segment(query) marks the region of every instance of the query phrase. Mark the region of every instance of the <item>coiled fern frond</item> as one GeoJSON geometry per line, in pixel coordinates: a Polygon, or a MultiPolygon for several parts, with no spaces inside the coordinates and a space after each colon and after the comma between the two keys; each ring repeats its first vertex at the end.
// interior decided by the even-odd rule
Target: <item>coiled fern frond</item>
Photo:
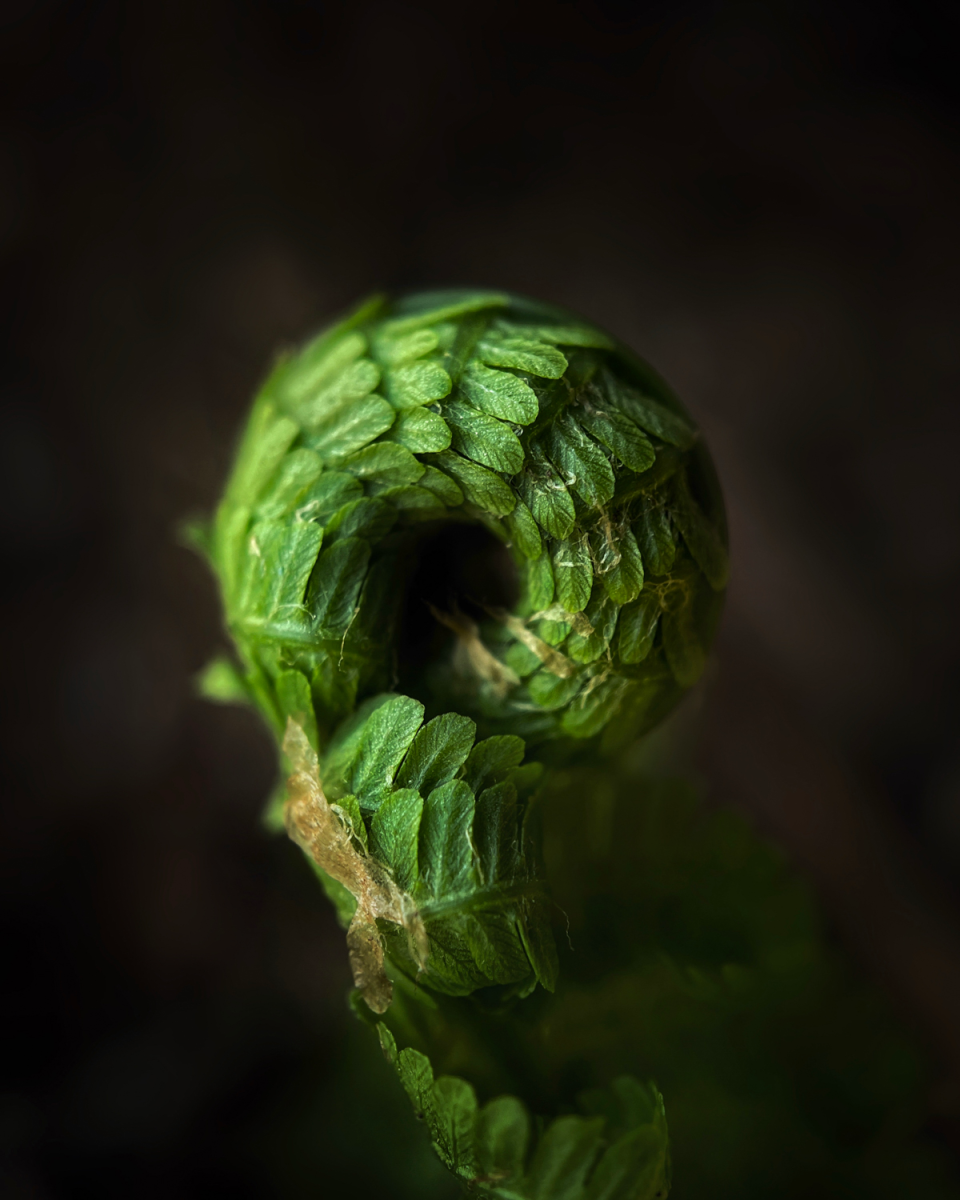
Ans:
{"type": "MultiPolygon", "coordinates": [[[[255,401],[226,491],[203,545],[220,581],[237,660],[217,660],[205,674],[207,694],[255,703],[282,745],[289,779],[270,804],[268,819],[302,845],[345,926],[359,1014],[374,1026],[442,1160],[474,1193],[514,1200],[639,1200],[668,1194],[670,1163],[664,1103],[646,1071],[671,1072],[650,1036],[669,1023],[674,1046],[692,1009],[714,1031],[808,978],[810,933],[794,892],[768,864],[740,877],[729,897],[730,851],[714,835],[692,881],[715,878],[716,911],[690,910],[662,884],[690,846],[702,845],[686,792],[641,785],[608,756],[654,726],[702,674],[728,581],[723,504],[706,448],[674,395],[646,364],[597,329],[553,308],[495,292],[448,292],[372,301],[277,364],[255,401]],[[773,993],[757,993],[749,968],[776,965],[773,993]],[[678,830],[661,854],[664,822],[678,830]],[[774,935],[771,912],[792,932],[774,935]]],[[[765,852],[740,848],[737,865],[766,863],[765,852]]]]}
{"type": "Polygon", "coordinates": [[[448,1075],[434,1081],[429,1055],[441,1026],[494,1025],[538,988],[554,993],[559,967],[535,821],[542,769],[530,749],[556,760],[625,743],[658,720],[701,675],[728,573],[722,505],[706,452],[682,407],[649,368],[598,330],[548,307],[498,293],[458,292],[373,301],[278,364],[258,397],[207,544],[242,667],[217,664],[207,676],[209,690],[249,695],[280,737],[293,772],[282,803],[287,829],[311,857],[345,925],[356,988],[372,1013],[389,1015],[397,986],[405,995],[396,1017],[379,1022],[381,1037],[447,1165],[467,1182],[495,1194],[542,1196],[590,1179],[589,1195],[613,1195],[642,1171],[666,1194],[666,1129],[659,1095],[626,1075],[613,1084],[595,1115],[557,1115],[529,1148],[532,1117],[519,1097],[504,1094],[479,1109],[469,1080],[448,1075]],[[408,589],[431,544],[457,526],[481,526],[511,554],[513,604],[485,605],[485,595],[456,597],[433,616],[454,643],[405,671],[404,612],[422,600],[408,589]],[[433,1020],[450,997],[467,998],[465,1011],[433,1020]],[[398,1051],[392,1028],[404,1027],[411,1045],[398,1051]]]}

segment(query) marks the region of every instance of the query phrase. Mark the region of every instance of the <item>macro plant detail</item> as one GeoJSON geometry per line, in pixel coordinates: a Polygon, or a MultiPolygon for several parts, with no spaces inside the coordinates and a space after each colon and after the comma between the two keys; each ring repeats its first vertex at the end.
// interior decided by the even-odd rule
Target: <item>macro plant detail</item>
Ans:
{"type": "MultiPolygon", "coordinates": [[[[783,1022],[864,1012],[859,1035],[897,1044],[869,1001],[827,963],[807,898],[773,853],[724,816],[705,814],[689,781],[651,777],[635,749],[702,674],[721,611],[728,572],[724,507],[706,448],[681,405],[650,367],[602,332],[562,311],[502,293],[463,291],[374,300],[277,363],[255,400],[220,507],[196,538],[218,576],[235,656],[216,659],[202,679],[209,697],[253,703],[282,748],[286,778],[267,806],[266,821],[302,846],[346,931],[357,1015],[374,1028],[440,1158],[473,1194],[534,1200],[638,1200],[668,1195],[671,1165],[666,1123],[675,1087],[683,1146],[719,1145],[686,1168],[694,1194],[720,1194],[752,1156],[784,1195],[800,1194],[832,1152],[827,1132],[807,1133],[809,1099],[784,1089],[783,1022]]],[[[902,1074],[879,1071],[862,1124],[867,1145],[906,1090],[902,1074]]],[[[889,1181],[918,1166],[888,1137],[868,1170],[889,1181]]]]}
{"type": "Polygon", "coordinates": [[[662,383],[642,363],[616,350],[604,334],[541,307],[493,293],[407,299],[388,307],[376,300],[278,365],[259,395],[209,542],[232,634],[247,666],[248,685],[278,730],[296,705],[297,671],[308,681],[317,734],[323,741],[364,697],[390,688],[396,655],[398,605],[406,572],[439,521],[480,523],[512,550],[523,595],[516,612],[500,613],[502,629],[478,640],[468,622],[459,624],[472,672],[456,673],[458,704],[537,743],[553,738],[628,737],[656,720],[700,674],[727,573],[721,501],[696,432],[662,383]]]}

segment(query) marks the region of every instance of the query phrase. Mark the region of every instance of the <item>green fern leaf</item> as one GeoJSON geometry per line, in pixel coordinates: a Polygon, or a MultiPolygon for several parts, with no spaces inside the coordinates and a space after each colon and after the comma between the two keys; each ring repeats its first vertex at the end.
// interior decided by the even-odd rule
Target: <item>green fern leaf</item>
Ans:
{"type": "Polygon", "coordinates": [[[444,416],[452,432],[452,447],[468,458],[494,470],[514,475],[523,469],[524,462],[523,447],[513,431],[503,422],[461,401],[453,400],[444,405],[444,416]]]}
{"type": "Polygon", "coordinates": [[[389,437],[414,453],[435,453],[447,449],[451,443],[451,430],[442,417],[428,408],[414,407],[400,412],[389,432],[389,437]]]}
{"type": "Polygon", "coordinates": [[[377,395],[370,394],[355,403],[346,402],[339,407],[325,410],[303,436],[305,445],[318,454],[326,466],[336,467],[390,428],[394,422],[396,414],[387,402],[377,395]]]}
{"type": "Polygon", "coordinates": [[[552,553],[552,562],[558,601],[568,613],[579,613],[585,608],[590,598],[593,576],[593,565],[585,537],[555,542],[552,553]]]}
{"type": "Polygon", "coordinates": [[[519,492],[534,518],[545,532],[555,538],[567,538],[576,525],[576,512],[573,502],[561,477],[536,447],[531,447],[530,468],[519,480],[519,492]]]}
{"type": "Polygon", "coordinates": [[[460,487],[466,499],[481,509],[495,516],[505,516],[512,512],[516,504],[516,498],[510,487],[497,475],[479,464],[452,452],[448,451],[436,456],[436,464],[446,474],[452,477],[460,487]]]}
{"type": "Polygon", "coordinates": [[[619,654],[621,661],[627,664],[636,664],[644,660],[652,648],[661,612],[660,597],[654,592],[650,591],[642,594],[637,600],[625,606],[620,614],[619,631],[619,654]]]}
{"type": "Polygon", "coordinates": [[[459,385],[461,391],[474,407],[494,417],[520,425],[526,425],[536,420],[539,410],[538,398],[532,388],[517,376],[508,371],[491,369],[478,362],[471,362],[461,377],[459,385]]]}
{"type": "Polygon", "coordinates": [[[452,382],[449,375],[438,362],[416,362],[386,370],[384,378],[386,395],[393,407],[399,410],[405,410],[442,400],[450,393],[452,382]]]}
{"type": "Polygon", "coordinates": [[[547,343],[504,334],[501,329],[491,332],[480,340],[476,347],[476,356],[488,366],[520,369],[538,377],[556,379],[563,375],[567,367],[567,360],[561,352],[547,343]]]}
{"type": "Polygon", "coordinates": [[[644,430],[665,442],[682,450],[689,450],[696,438],[696,430],[687,419],[658,401],[619,381],[609,372],[604,372],[605,390],[611,403],[623,414],[644,430]]]}
{"type": "Polygon", "coordinates": [[[425,794],[453,779],[465,762],[473,747],[476,731],[475,722],[457,713],[447,713],[431,720],[418,731],[405,758],[397,780],[400,787],[417,789],[425,794]]]}
{"type": "Polygon", "coordinates": [[[648,469],[654,464],[656,456],[651,442],[634,421],[616,411],[604,412],[596,410],[588,410],[577,413],[580,424],[632,471],[639,473],[648,469]]]}

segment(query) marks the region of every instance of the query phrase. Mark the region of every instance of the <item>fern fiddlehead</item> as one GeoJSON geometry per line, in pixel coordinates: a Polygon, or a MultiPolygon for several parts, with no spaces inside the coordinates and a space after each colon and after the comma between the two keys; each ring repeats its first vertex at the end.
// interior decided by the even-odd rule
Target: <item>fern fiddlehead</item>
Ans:
{"type": "MultiPolygon", "coordinates": [[[[240,666],[222,659],[207,670],[207,692],[256,703],[282,744],[291,776],[269,812],[307,852],[346,929],[359,1011],[372,1022],[446,1165],[476,1192],[506,1197],[665,1196],[669,1170],[664,1107],[655,1088],[614,1070],[602,1078],[557,1057],[548,1029],[558,1019],[557,912],[544,876],[540,825],[558,779],[568,789],[580,765],[652,728],[700,676],[720,611],[727,572],[723,507],[706,450],[676,399],[647,366],[598,330],[546,306],[496,293],[456,292],[372,301],[277,365],[257,398],[205,547],[218,575],[240,666]],[[434,579],[429,619],[417,586],[479,528],[493,549],[496,603],[486,585],[434,579]]],[[[584,794],[577,802],[587,814],[597,797],[584,794]]]]}
{"type": "Polygon", "coordinates": [[[208,697],[255,704],[282,745],[287,780],[267,806],[267,822],[302,845],[347,932],[356,1014],[374,1027],[440,1157],[471,1193],[511,1200],[650,1200],[668,1194],[670,1161],[664,1103],[650,1075],[664,1088],[686,1196],[955,1196],[944,1161],[921,1140],[920,1061],[877,997],[825,948],[809,898],[777,854],[728,814],[707,812],[689,781],[664,775],[636,736],[653,727],[700,674],[722,603],[727,568],[723,508],[707,453],[682,409],[648,367],[597,330],[561,312],[502,294],[461,292],[372,301],[277,365],[255,401],[220,509],[194,536],[218,575],[236,655],[213,662],[201,680],[208,697]]]}

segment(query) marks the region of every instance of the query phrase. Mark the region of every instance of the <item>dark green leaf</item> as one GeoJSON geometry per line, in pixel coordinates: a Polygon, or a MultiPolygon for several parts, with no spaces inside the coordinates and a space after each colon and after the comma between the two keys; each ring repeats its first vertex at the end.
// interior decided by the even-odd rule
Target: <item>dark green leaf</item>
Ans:
{"type": "Polygon", "coordinates": [[[359,742],[359,749],[349,776],[349,790],[356,794],[363,809],[368,810],[376,807],[385,790],[392,787],[397,770],[423,720],[424,708],[418,701],[406,696],[396,696],[377,708],[368,719],[359,742]]]}
{"type": "Polygon", "coordinates": [[[452,1170],[464,1179],[471,1180],[478,1174],[475,1152],[475,1126],[478,1106],[473,1088],[463,1079],[452,1076],[441,1076],[435,1080],[432,1091],[433,1108],[428,1120],[435,1147],[440,1158],[452,1170]]]}
{"type": "MultiPolygon", "coordinates": [[[[344,635],[345,630],[321,630],[316,631],[317,640],[328,637],[337,639],[339,653],[317,655],[314,660],[311,682],[319,724],[322,719],[324,738],[328,735],[335,724],[350,714],[356,705],[359,680],[358,672],[341,656],[346,650],[344,635]]],[[[355,616],[348,625],[351,633],[359,622],[355,616]]],[[[324,773],[323,780],[325,791],[329,781],[324,773]]],[[[327,792],[328,801],[333,795],[327,792]]]]}
{"type": "Polygon", "coordinates": [[[319,478],[302,496],[296,515],[298,520],[314,520],[323,525],[345,505],[363,495],[362,486],[355,477],[346,473],[327,470],[319,478]]]}
{"type": "Polygon", "coordinates": [[[255,406],[239,449],[224,499],[224,504],[253,506],[274,475],[299,431],[298,423],[285,416],[280,415],[272,405],[261,400],[255,406]]]}
{"type": "Polygon", "coordinates": [[[573,489],[588,504],[594,507],[601,507],[613,497],[615,485],[613,471],[604,453],[568,414],[564,414],[542,434],[548,457],[568,487],[573,489]]]}
{"type": "Polygon", "coordinates": [[[538,787],[544,775],[544,767],[542,763],[534,762],[528,762],[511,770],[509,778],[516,788],[519,796],[525,799],[538,787]]]}
{"type": "Polygon", "coordinates": [[[542,553],[542,541],[539,529],[526,505],[518,501],[512,513],[505,518],[505,523],[511,535],[511,544],[527,559],[535,559],[540,557],[542,553]]]}
{"type": "Polygon", "coordinates": [[[306,600],[307,608],[312,615],[315,628],[322,633],[337,636],[345,631],[355,611],[370,557],[370,545],[364,539],[343,538],[321,554],[311,577],[306,600]]]}
{"type": "Polygon", "coordinates": [[[632,1128],[643,1124],[662,1123],[665,1132],[666,1128],[662,1097],[653,1084],[643,1084],[633,1076],[623,1075],[615,1078],[610,1086],[610,1090],[622,1115],[622,1123],[625,1128],[632,1128]]]}
{"type": "Polygon", "coordinates": [[[385,366],[400,366],[425,356],[437,348],[439,341],[436,332],[430,329],[421,329],[408,334],[397,336],[380,336],[375,339],[373,348],[375,356],[385,366]]]}
{"type": "Polygon", "coordinates": [[[490,369],[477,361],[468,365],[460,380],[459,388],[473,406],[497,418],[521,425],[529,424],[537,418],[539,406],[536,394],[531,387],[509,371],[490,369]]]}
{"type": "Polygon", "coordinates": [[[722,590],[727,584],[729,572],[729,559],[720,532],[707,518],[700,506],[691,495],[685,472],[679,472],[675,478],[673,516],[685,543],[713,589],[722,590]]]}
{"type": "Polygon", "coordinates": [[[434,1104],[432,1093],[434,1080],[432,1067],[427,1056],[411,1048],[405,1048],[397,1053],[395,1063],[400,1080],[410,1099],[417,1116],[430,1120],[434,1104]]]}
{"type": "Polygon", "coordinates": [[[522,944],[538,981],[549,993],[555,990],[559,974],[559,966],[555,941],[548,917],[548,909],[543,900],[526,897],[521,904],[518,927],[522,944]]]}
{"type": "Polygon", "coordinates": [[[644,564],[633,533],[628,529],[623,529],[616,538],[617,557],[600,576],[600,580],[611,599],[618,605],[624,605],[635,599],[642,591],[644,580],[644,564]]]}
{"type": "Polygon", "coordinates": [[[655,591],[643,592],[636,600],[622,609],[619,622],[618,654],[624,664],[635,664],[644,660],[652,648],[661,611],[659,596],[655,591]]]}
{"type": "Polygon", "coordinates": [[[444,505],[435,493],[418,484],[416,485],[406,485],[377,489],[376,494],[377,498],[389,504],[399,511],[412,512],[439,517],[444,511],[444,505]]]}
{"type": "MultiPolygon", "coordinates": [[[[550,619],[543,619],[539,621],[538,636],[551,647],[558,647],[570,633],[571,627],[568,622],[550,619]]],[[[557,605],[560,610],[565,611],[562,605],[557,605]]]]}
{"type": "Polygon", "coordinates": [[[389,867],[396,883],[403,891],[410,891],[418,876],[418,849],[419,831],[424,805],[422,796],[412,788],[402,787],[389,793],[374,813],[370,823],[370,850],[374,857],[389,867]]]}
{"type": "Polygon", "coordinates": [[[474,461],[507,474],[514,474],[522,470],[524,462],[523,449],[518,439],[509,426],[462,401],[452,400],[445,404],[443,409],[444,417],[451,430],[453,448],[474,461]]]}
{"type": "Polygon", "coordinates": [[[613,349],[614,343],[610,338],[599,330],[585,324],[568,323],[552,325],[519,325],[498,321],[497,325],[509,334],[556,345],[573,346],[584,348],[613,349]]]}
{"type": "Polygon", "coordinates": [[[476,1125],[476,1153],[482,1177],[493,1186],[509,1183],[522,1174],[530,1135],[530,1119],[526,1108],[516,1097],[504,1095],[493,1099],[479,1110],[476,1125]]]}
{"type": "MultiPolygon", "coordinates": [[[[360,661],[373,670],[373,679],[380,682],[380,687],[386,683],[389,672],[383,670],[390,654],[389,646],[396,632],[396,558],[391,552],[373,556],[368,573],[365,579],[355,620],[350,629],[350,645],[342,645],[337,656],[338,660],[347,652],[353,662],[360,661]]],[[[365,690],[371,685],[366,683],[365,690]]]]}
{"type": "Polygon", "coordinates": [[[662,615],[661,623],[664,649],[673,676],[682,687],[690,687],[698,680],[706,664],[706,655],[700,641],[695,622],[691,594],[685,591],[681,602],[672,604],[662,615]]]}
{"type": "Polygon", "coordinates": [[[606,1150],[595,1169],[586,1192],[585,1200],[656,1200],[667,1195],[669,1188],[669,1167],[666,1122],[641,1125],[625,1134],[606,1150]]]}
{"type": "Polygon", "coordinates": [[[537,705],[547,711],[554,711],[566,708],[573,700],[583,685],[583,677],[580,673],[563,677],[557,676],[544,667],[531,677],[527,685],[532,698],[537,705]]]}
{"type": "Polygon", "coordinates": [[[436,457],[437,464],[445,474],[451,475],[462,488],[467,499],[478,507],[496,516],[505,516],[513,510],[516,500],[512,489],[497,475],[483,467],[450,451],[446,451],[436,457]]]}
{"type": "Polygon", "coordinates": [[[234,506],[224,499],[217,509],[211,542],[212,559],[221,577],[225,605],[229,614],[236,609],[242,573],[247,562],[248,539],[251,511],[246,505],[234,506]]]}
{"type": "Polygon", "coordinates": [[[606,678],[598,677],[583,689],[563,716],[561,723],[562,729],[573,737],[582,738],[591,737],[603,728],[619,708],[624,690],[628,686],[624,680],[613,676],[606,678]]]}
{"type": "Polygon", "coordinates": [[[384,374],[384,390],[394,409],[403,410],[430,403],[444,398],[449,394],[452,384],[450,376],[438,362],[425,361],[387,369],[384,374]]]}
{"type": "Polygon", "coordinates": [[[594,525],[589,534],[589,544],[594,566],[594,573],[598,579],[613,570],[620,562],[622,555],[620,545],[621,537],[625,527],[623,523],[613,524],[608,518],[603,518],[594,525]]]}
{"type": "Polygon", "coordinates": [[[457,507],[464,502],[463,493],[458,485],[447,475],[432,466],[427,466],[424,473],[419,482],[419,486],[432,492],[442,504],[448,507],[457,507]]]}
{"type": "Polygon", "coordinates": [[[477,343],[475,352],[478,359],[489,366],[515,368],[525,371],[535,376],[552,379],[560,378],[566,370],[567,360],[563,354],[553,346],[540,341],[508,335],[498,330],[492,330],[477,343]]]}
{"type": "Polygon", "coordinates": [[[446,449],[451,444],[451,431],[440,415],[428,408],[417,407],[401,411],[386,436],[416,453],[438,452],[446,449]]]}
{"type": "Polygon", "coordinates": [[[577,417],[581,425],[594,437],[605,446],[629,469],[639,473],[652,466],[656,457],[654,449],[648,438],[634,422],[622,414],[614,411],[607,412],[594,409],[586,409],[578,412],[577,417]]]}
{"type": "MultiPolygon", "coordinates": [[[[253,702],[261,710],[279,734],[283,732],[284,721],[277,703],[275,692],[259,662],[248,662],[245,678],[253,702]]],[[[251,623],[252,627],[246,627],[242,630],[245,634],[262,632],[255,623],[251,623]]],[[[297,633],[301,632],[302,627],[293,627],[297,633]]]]}
{"type": "Polygon", "coordinates": [[[563,1116],[557,1118],[549,1125],[536,1150],[525,1182],[524,1191],[533,1200],[581,1200],[587,1175],[598,1155],[602,1142],[603,1120],[599,1118],[587,1120],[577,1116],[563,1116]]]}
{"type": "Polygon", "coordinates": [[[366,447],[343,461],[343,469],[367,482],[374,482],[384,487],[391,487],[417,483],[424,473],[424,467],[407,448],[390,442],[381,442],[366,447]]]}
{"type": "Polygon", "coordinates": [[[377,543],[390,531],[396,520],[396,510],[380,499],[364,497],[348,503],[342,507],[324,528],[324,537],[326,542],[331,543],[346,537],[362,537],[373,543],[377,543]]]}
{"type": "Polygon", "coordinates": [[[276,521],[262,521],[253,526],[248,539],[246,562],[239,606],[246,622],[266,623],[276,621],[294,620],[304,614],[304,595],[320,549],[323,532],[318,525],[308,522],[298,522],[291,525],[276,521]]]}
{"type": "Polygon", "coordinates": [[[300,671],[292,669],[282,670],[277,676],[275,684],[277,699],[284,718],[291,718],[302,728],[314,750],[318,749],[317,727],[309,681],[300,671]]]}
{"type": "Polygon", "coordinates": [[[657,576],[666,575],[674,564],[676,549],[670,518],[661,503],[655,503],[651,500],[642,509],[635,525],[638,540],[644,564],[651,575],[657,576]]]}
{"type": "Polygon", "coordinates": [[[503,293],[487,292],[460,293],[456,292],[437,292],[433,293],[422,293],[399,303],[396,307],[397,316],[384,324],[383,331],[387,336],[395,337],[426,326],[433,325],[472,313],[509,306],[510,298],[503,293]]]}
{"type": "Polygon", "coordinates": [[[564,653],[575,662],[589,664],[595,661],[605,654],[614,632],[619,611],[618,604],[609,598],[602,587],[594,587],[590,601],[584,611],[584,616],[593,628],[593,634],[582,634],[575,631],[571,632],[564,645],[564,653]]]}
{"type": "Polygon", "coordinates": [[[551,560],[549,554],[542,554],[539,558],[533,561],[528,561],[525,568],[526,597],[532,612],[537,612],[547,609],[552,603],[554,596],[555,584],[551,560]]]}
{"type": "Polygon", "coordinates": [[[306,444],[319,455],[328,466],[340,466],[348,458],[391,427],[397,414],[382,397],[372,394],[325,413],[304,437],[306,444]]]}
{"type": "Polygon", "coordinates": [[[593,327],[581,324],[576,325],[569,324],[556,326],[542,326],[537,328],[536,335],[543,341],[564,346],[574,346],[582,348],[612,349],[614,344],[611,338],[593,327]]]}
{"type": "Polygon", "coordinates": [[[552,561],[558,601],[568,613],[578,613],[584,609],[590,597],[593,579],[593,566],[585,538],[557,541],[552,548],[552,561]]]}
{"type": "Polygon", "coordinates": [[[360,744],[366,730],[367,721],[377,709],[397,699],[396,694],[382,693],[363,702],[338,726],[325,750],[321,765],[321,776],[325,793],[329,802],[350,791],[349,783],[353,766],[360,752],[360,744]]]}
{"type": "Polygon", "coordinates": [[[479,858],[482,881],[487,884],[497,880],[510,881],[519,869],[519,840],[516,786],[508,779],[480,791],[477,799],[473,838],[479,858]]]}
{"type": "Polygon", "coordinates": [[[686,418],[658,401],[623,383],[610,372],[604,371],[605,393],[613,405],[643,429],[662,440],[683,450],[689,450],[696,438],[696,431],[686,418]]]}
{"type": "Polygon", "coordinates": [[[380,381],[380,368],[368,358],[361,358],[327,380],[319,390],[306,393],[293,409],[293,415],[304,428],[310,431],[328,426],[336,414],[342,414],[372,392],[380,381]]]}
{"type": "Polygon", "coordinates": [[[279,519],[287,515],[297,505],[298,501],[308,488],[318,480],[323,469],[319,456],[306,448],[298,448],[287,452],[273,480],[254,510],[256,519],[279,519]]]}
{"type": "Polygon", "coordinates": [[[425,889],[416,893],[429,940],[430,954],[422,979],[433,989],[447,995],[464,996],[486,985],[527,979],[530,975],[530,965],[508,914],[501,903],[485,903],[479,913],[471,912],[470,905],[480,878],[478,874],[474,884],[453,896],[431,901],[425,889]]]}
{"type": "Polygon", "coordinates": [[[576,519],[574,504],[560,476],[536,448],[531,447],[531,466],[517,482],[520,494],[535,519],[546,532],[555,538],[566,538],[573,529],[576,519]]]}
{"type": "Polygon", "coordinates": [[[375,1028],[384,1056],[390,1064],[397,1068],[398,1064],[398,1052],[395,1038],[387,1026],[382,1022],[377,1022],[375,1028]]]}
{"type": "Polygon", "coordinates": [[[397,776],[397,785],[406,788],[414,788],[426,794],[453,778],[465,761],[473,745],[476,732],[476,724],[464,715],[447,713],[430,720],[417,734],[397,776]]]}
{"type": "Polygon", "coordinates": [[[486,907],[481,915],[465,911],[459,923],[459,929],[481,978],[504,983],[530,979],[530,962],[521,939],[512,905],[494,907],[486,907]]]}
{"type": "Polygon", "coordinates": [[[504,658],[505,664],[521,679],[526,678],[539,669],[541,660],[529,647],[520,642],[515,642],[509,646],[504,658]]]}
{"type": "Polygon", "coordinates": [[[305,346],[295,358],[287,364],[281,378],[280,393],[288,403],[297,404],[318,391],[348,369],[365,353],[367,346],[366,340],[361,333],[354,331],[338,334],[334,331],[325,331],[305,346]]]}
{"type": "Polygon", "coordinates": [[[513,735],[499,735],[482,740],[476,744],[467,759],[464,771],[464,779],[471,789],[476,793],[499,781],[500,777],[512,768],[519,766],[523,759],[525,748],[523,739],[513,735]]]}
{"type": "Polygon", "coordinates": [[[469,786],[461,780],[451,780],[434,790],[427,796],[420,828],[419,858],[422,884],[428,893],[437,898],[469,890],[475,885],[474,854],[470,836],[474,817],[475,797],[469,786]]]}

